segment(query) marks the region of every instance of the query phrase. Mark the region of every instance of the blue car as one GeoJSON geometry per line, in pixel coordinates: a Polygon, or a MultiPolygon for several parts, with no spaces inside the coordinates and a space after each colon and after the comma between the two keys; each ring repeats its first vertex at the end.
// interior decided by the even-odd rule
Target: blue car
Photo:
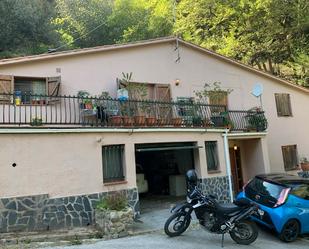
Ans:
{"type": "Polygon", "coordinates": [[[291,242],[297,239],[297,237],[301,234],[309,233],[309,179],[303,178],[296,176],[285,174],[266,174],[262,175],[259,175],[252,179],[243,187],[243,191],[238,194],[237,199],[242,198],[246,198],[259,204],[260,208],[262,211],[258,214],[252,217],[255,221],[275,230],[278,234],[281,240],[287,242],[291,242]]]}

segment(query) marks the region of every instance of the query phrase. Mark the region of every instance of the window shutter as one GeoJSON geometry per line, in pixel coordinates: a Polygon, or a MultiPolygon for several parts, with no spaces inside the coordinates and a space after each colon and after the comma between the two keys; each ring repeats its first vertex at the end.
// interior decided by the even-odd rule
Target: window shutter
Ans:
{"type": "Polygon", "coordinates": [[[214,91],[212,95],[210,91],[209,100],[209,104],[214,105],[222,105],[227,106],[228,102],[228,96],[227,92],[223,91],[219,93],[214,91]]]}
{"type": "Polygon", "coordinates": [[[292,170],[296,168],[298,164],[298,160],[297,155],[298,155],[297,150],[297,145],[289,145],[287,146],[282,146],[282,150],[284,165],[285,170],[292,170]]]}
{"type": "Polygon", "coordinates": [[[276,92],[275,97],[277,111],[277,115],[280,116],[290,116],[292,115],[290,99],[290,94],[280,93],[281,94],[277,93],[276,92]]]}
{"type": "Polygon", "coordinates": [[[169,102],[171,99],[170,89],[169,86],[166,86],[156,85],[156,100],[165,102],[169,102]]]}
{"type": "Polygon", "coordinates": [[[11,96],[5,94],[12,94],[13,92],[13,76],[9,75],[1,75],[0,73],[0,102],[10,102],[11,96]]]}
{"type": "Polygon", "coordinates": [[[59,76],[57,77],[48,77],[47,80],[47,86],[48,96],[54,97],[58,96],[60,89],[61,77],[59,76]]]}

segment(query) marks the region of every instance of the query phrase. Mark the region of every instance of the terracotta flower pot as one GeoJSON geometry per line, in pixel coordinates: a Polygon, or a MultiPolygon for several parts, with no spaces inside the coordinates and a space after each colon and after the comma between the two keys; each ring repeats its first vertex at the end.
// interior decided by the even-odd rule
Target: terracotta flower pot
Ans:
{"type": "Polygon", "coordinates": [[[122,117],[120,116],[111,116],[109,120],[111,125],[114,126],[121,126],[122,122],[122,117]]]}
{"type": "Polygon", "coordinates": [[[127,116],[123,116],[122,119],[123,125],[126,126],[133,126],[134,124],[134,119],[131,117],[127,116]]]}
{"type": "Polygon", "coordinates": [[[136,126],[145,126],[146,124],[146,117],[144,116],[134,116],[134,122],[136,126]]]}
{"type": "Polygon", "coordinates": [[[309,171],[309,163],[301,163],[301,169],[304,171],[309,171]]]}
{"type": "Polygon", "coordinates": [[[158,118],[157,121],[158,126],[165,126],[169,123],[168,122],[166,119],[162,118],[158,118]]]}
{"type": "Polygon", "coordinates": [[[146,121],[147,126],[154,126],[155,125],[157,120],[156,119],[155,117],[148,117],[147,116],[146,121]]]}
{"type": "Polygon", "coordinates": [[[180,127],[182,124],[182,118],[178,117],[179,118],[172,118],[172,125],[176,127],[180,127]]]}

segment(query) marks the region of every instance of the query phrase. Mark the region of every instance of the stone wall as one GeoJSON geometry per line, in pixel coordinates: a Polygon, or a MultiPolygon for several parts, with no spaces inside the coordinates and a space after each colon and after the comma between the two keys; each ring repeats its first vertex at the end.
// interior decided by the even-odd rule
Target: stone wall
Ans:
{"type": "MultiPolygon", "coordinates": [[[[88,195],[74,196],[55,198],[51,198],[47,195],[42,195],[11,198],[4,198],[0,199],[0,232],[34,231],[51,230],[55,229],[79,227],[94,224],[94,207],[99,200],[110,194],[115,192],[105,192],[103,193],[96,193],[88,195]]],[[[135,212],[139,211],[138,193],[136,188],[132,189],[118,191],[126,194],[129,204],[135,212]]]]}
{"type": "Polygon", "coordinates": [[[96,210],[95,213],[95,218],[96,226],[103,236],[107,238],[117,238],[125,236],[129,235],[128,234],[128,228],[133,222],[133,211],[130,207],[125,210],[120,211],[110,210],[96,210]]]}
{"type": "Polygon", "coordinates": [[[218,201],[226,203],[230,201],[228,177],[227,176],[224,176],[220,177],[216,177],[200,179],[199,186],[202,190],[205,195],[210,194],[214,195],[217,199],[218,201]]]}

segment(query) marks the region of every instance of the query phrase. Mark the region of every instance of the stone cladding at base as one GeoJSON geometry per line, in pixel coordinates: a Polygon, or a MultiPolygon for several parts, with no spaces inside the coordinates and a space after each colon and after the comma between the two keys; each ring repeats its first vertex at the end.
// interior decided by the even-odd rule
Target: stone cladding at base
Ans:
{"type": "MultiPolygon", "coordinates": [[[[86,226],[94,224],[94,208],[97,202],[106,196],[116,192],[104,192],[87,195],[73,196],[57,198],[51,198],[47,195],[42,195],[8,198],[0,198],[0,232],[37,231],[60,229],[86,226]]],[[[125,194],[127,197],[129,205],[135,212],[139,212],[139,206],[138,193],[136,188],[118,191],[125,194]]]]}
{"type": "Polygon", "coordinates": [[[227,176],[224,176],[220,177],[215,177],[200,179],[199,184],[200,189],[202,190],[204,194],[208,195],[209,194],[214,195],[219,202],[221,202],[225,203],[230,202],[228,177],[227,176]]]}

